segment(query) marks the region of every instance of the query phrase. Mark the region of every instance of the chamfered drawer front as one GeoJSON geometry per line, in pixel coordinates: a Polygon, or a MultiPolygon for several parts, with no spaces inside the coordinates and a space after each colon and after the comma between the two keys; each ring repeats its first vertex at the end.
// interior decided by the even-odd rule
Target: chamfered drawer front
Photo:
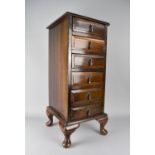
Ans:
{"type": "Polygon", "coordinates": [[[104,93],[103,89],[84,89],[82,90],[71,90],[71,102],[73,106],[81,106],[82,103],[82,105],[95,102],[103,102],[104,94],[104,93]]]}
{"type": "Polygon", "coordinates": [[[84,55],[72,54],[72,69],[103,69],[105,66],[105,58],[101,56],[91,55],[84,55]]]}
{"type": "Polygon", "coordinates": [[[102,38],[104,38],[105,37],[106,29],[105,25],[98,23],[88,20],[75,17],[73,19],[73,32],[79,32],[84,34],[82,35],[86,34],[94,36],[98,36],[102,38]]]}
{"type": "Polygon", "coordinates": [[[106,49],[106,45],[104,40],[93,39],[74,36],[72,38],[72,53],[78,53],[85,54],[89,53],[88,54],[90,53],[97,54],[104,54],[106,49]]]}
{"type": "Polygon", "coordinates": [[[80,107],[74,108],[71,109],[71,120],[73,121],[78,120],[76,121],[83,119],[84,119],[95,116],[96,115],[102,114],[103,110],[102,107],[103,109],[103,105],[101,104],[95,104],[97,105],[92,105],[80,107]]]}
{"type": "Polygon", "coordinates": [[[72,72],[72,89],[80,89],[95,88],[103,88],[104,84],[103,85],[104,81],[104,72],[72,72]]]}

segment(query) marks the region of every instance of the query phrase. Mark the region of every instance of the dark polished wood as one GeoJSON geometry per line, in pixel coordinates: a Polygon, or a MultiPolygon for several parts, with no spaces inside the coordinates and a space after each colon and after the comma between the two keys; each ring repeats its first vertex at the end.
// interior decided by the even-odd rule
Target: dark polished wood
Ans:
{"type": "MultiPolygon", "coordinates": [[[[84,119],[72,121],[70,118],[70,121],[67,122],[63,117],[61,113],[55,110],[53,107],[49,106],[47,108],[49,113],[54,116],[60,121],[65,125],[63,126],[70,126],[85,122],[87,121],[97,119],[95,120],[102,118],[107,117],[107,114],[102,111],[102,113],[94,116],[92,117],[88,117],[84,119]]],[[[76,107],[76,109],[79,108],[80,110],[80,107],[76,107]]],[[[73,106],[72,108],[74,108],[73,106]]]]}
{"type": "Polygon", "coordinates": [[[73,106],[71,113],[71,117],[72,121],[73,121],[77,120],[76,121],[84,119],[95,116],[96,115],[101,114],[102,112],[102,105],[99,101],[99,103],[95,103],[92,105],[83,106],[79,107],[75,107],[75,109],[73,106]]]}
{"type": "Polygon", "coordinates": [[[108,132],[105,128],[106,123],[107,125],[108,117],[107,116],[99,119],[95,119],[100,123],[100,134],[103,135],[107,135],[108,133],[108,132]]]}
{"type": "Polygon", "coordinates": [[[90,70],[99,69],[103,69],[105,66],[105,58],[101,56],[88,55],[84,55],[72,54],[72,68],[74,69],[78,68],[79,69],[92,69],[90,70]]]}
{"type": "Polygon", "coordinates": [[[73,126],[66,127],[62,124],[64,123],[59,122],[59,124],[60,128],[63,133],[65,138],[62,144],[64,148],[69,148],[71,146],[71,142],[70,137],[73,132],[81,125],[79,124],[77,124],[73,126]]]}
{"type": "Polygon", "coordinates": [[[75,36],[73,37],[72,38],[72,53],[88,54],[99,54],[103,55],[105,52],[105,47],[106,49],[105,42],[104,40],[93,39],[91,38],[80,37],[75,36]]]}
{"type": "Polygon", "coordinates": [[[103,98],[104,94],[103,89],[84,89],[82,90],[72,90],[71,93],[71,103],[73,104],[81,102],[96,101],[103,101],[103,98]]]}
{"type": "Polygon", "coordinates": [[[104,74],[104,72],[72,72],[72,89],[81,89],[96,88],[103,88],[104,74]]]}
{"type": "Polygon", "coordinates": [[[63,146],[66,148],[70,147],[71,143],[70,137],[73,132],[78,128],[80,123],[91,120],[96,119],[100,124],[100,132],[105,135],[107,133],[104,127],[108,120],[107,115],[104,111],[105,86],[106,66],[107,33],[107,28],[109,25],[109,23],[88,17],[83,16],[72,13],[67,12],[53,23],[47,27],[49,30],[49,84],[49,105],[46,111],[49,121],[45,124],[50,127],[53,123],[53,116],[56,116],[59,120],[59,124],[62,131],[66,139],[63,142],[63,146]]]}
{"type": "Polygon", "coordinates": [[[51,125],[52,127],[53,121],[53,114],[47,106],[46,113],[49,120],[46,122],[46,126],[50,127],[51,125]]]}
{"type": "Polygon", "coordinates": [[[77,14],[70,12],[65,12],[62,16],[57,19],[48,26],[47,25],[47,29],[51,29],[59,23],[60,23],[62,19],[66,16],[77,17],[83,19],[84,19],[98,23],[102,24],[106,26],[109,26],[111,24],[105,21],[103,21],[89,17],[77,14]]]}
{"type": "Polygon", "coordinates": [[[101,36],[99,37],[104,38],[105,32],[105,26],[102,24],[91,21],[86,19],[75,17],[73,19],[73,31],[77,32],[81,32],[89,35],[89,36],[93,35],[96,36],[101,36]]]}
{"type": "Polygon", "coordinates": [[[64,17],[61,21],[61,22],[56,25],[56,26],[49,30],[49,105],[54,107],[58,112],[59,110],[67,121],[68,118],[68,73],[68,47],[67,40],[69,40],[68,33],[68,22],[67,17],[64,17]]]}

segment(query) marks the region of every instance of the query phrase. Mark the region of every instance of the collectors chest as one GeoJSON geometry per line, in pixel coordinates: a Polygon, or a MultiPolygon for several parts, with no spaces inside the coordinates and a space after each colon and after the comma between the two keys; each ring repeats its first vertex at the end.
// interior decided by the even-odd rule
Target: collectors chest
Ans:
{"type": "Polygon", "coordinates": [[[71,143],[70,137],[73,132],[79,127],[81,122],[89,121],[94,119],[98,121],[100,125],[100,134],[105,135],[107,134],[107,130],[104,127],[108,120],[107,114],[104,111],[105,87],[106,65],[107,34],[107,28],[109,25],[109,23],[88,17],[83,16],[72,13],[67,12],[50,25],[47,27],[49,31],[49,59],[48,63],[49,87],[49,105],[46,110],[47,115],[49,119],[46,126],[52,126],[53,122],[53,116],[57,117],[59,121],[59,126],[63,133],[65,138],[62,145],[66,148],[70,147],[71,143]]]}

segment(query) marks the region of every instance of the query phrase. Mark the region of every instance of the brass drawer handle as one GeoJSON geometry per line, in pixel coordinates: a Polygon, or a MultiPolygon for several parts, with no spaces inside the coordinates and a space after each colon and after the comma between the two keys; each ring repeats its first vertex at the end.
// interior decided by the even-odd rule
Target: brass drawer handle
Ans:
{"type": "Polygon", "coordinates": [[[92,24],[90,24],[89,27],[89,32],[93,32],[94,30],[94,28],[92,24]]]}

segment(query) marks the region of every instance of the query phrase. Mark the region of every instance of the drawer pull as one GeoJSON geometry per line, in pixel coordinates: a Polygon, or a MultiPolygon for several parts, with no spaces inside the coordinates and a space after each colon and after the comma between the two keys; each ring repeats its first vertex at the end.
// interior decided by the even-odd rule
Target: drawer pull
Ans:
{"type": "Polygon", "coordinates": [[[89,32],[93,32],[94,30],[94,29],[93,25],[89,25],[89,32]]]}
{"type": "Polygon", "coordinates": [[[87,100],[91,100],[91,95],[89,91],[87,94],[87,100]]]}
{"type": "Polygon", "coordinates": [[[89,59],[89,66],[92,66],[93,64],[92,59],[89,59]]]}
{"type": "Polygon", "coordinates": [[[88,84],[91,84],[91,76],[89,76],[88,79],[88,84]]]}
{"type": "Polygon", "coordinates": [[[91,41],[89,41],[88,44],[88,49],[92,48],[91,47],[91,41]]]}
{"type": "Polygon", "coordinates": [[[89,108],[87,111],[87,116],[91,116],[91,112],[89,108]]]}

